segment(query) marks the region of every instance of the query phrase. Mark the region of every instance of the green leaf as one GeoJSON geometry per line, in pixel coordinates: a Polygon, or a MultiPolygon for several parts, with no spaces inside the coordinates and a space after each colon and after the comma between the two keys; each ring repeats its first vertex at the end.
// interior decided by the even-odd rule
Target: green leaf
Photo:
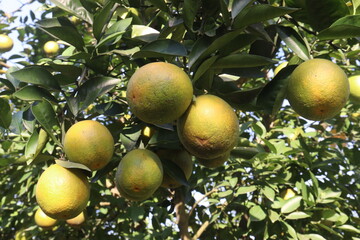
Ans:
{"type": "Polygon", "coordinates": [[[46,90],[46,89],[39,87],[31,85],[21,88],[12,95],[22,100],[29,101],[34,101],[38,100],[39,101],[43,99],[44,98],[47,100],[52,102],[55,103],[57,102],[57,99],[46,90]]]}
{"type": "Polygon", "coordinates": [[[283,221],[280,222],[286,227],[287,231],[288,234],[294,239],[298,239],[296,230],[289,224],[287,222],[283,221]]]}
{"type": "Polygon", "coordinates": [[[265,137],[267,132],[266,128],[261,121],[257,121],[252,124],[252,128],[253,128],[255,133],[260,137],[263,138],[265,137]]]}
{"type": "Polygon", "coordinates": [[[315,1],[311,0],[305,0],[309,22],[312,28],[314,28],[317,32],[327,28],[338,19],[343,17],[349,14],[349,10],[346,5],[345,1],[333,0],[319,0],[315,1]]]}
{"type": "Polygon", "coordinates": [[[272,188],[268,186],[263,186],[265,187],[261,190],[262,194],[264,194],[266,197],[267,198],[271,201],[274,201],[275,197],[275,192],[273,188],[272,190],[272,188]]]}
{"type": "Polygon", "coordinates": [[[277,32],[278,32],[280,37],[293,52],[304,61],[309,60],[311,56],[310,57],[309,49],[306,43],[302,37],[291,27],[281,26],[276,26],[277,32]]]}
{"type": "Polygon", "coordinates": [[[59,90],[60,88],[59,84],[58,83],[52,74],[44,68],[43,67],[35,66],[29,66],[31,67],[26,67],[17,71],[11,73],[11,75],[15,77],[17,79],[23,82],[34,84],[46,87],[49,87],[53,89],[59,90]]]}
{"type": "Polygon", "coordinates": [[[185,174],[181,168],[175,163],[169,159],[160,158],[161,161],[165,172],[171,177],[179,183],[187,187],[191,187],[190,186],[186,178],[185,174]]]}
{"type": "Polygon", "coordinates": [[[299,240],[325,240],[327,239],[318,234],[298,234],[299,240]]]}
{"type": "Polygon", "coordinates": [[[221,192],[218,193],[218,197],[220,198],[224,198],[234,193],[233,192],[230,188],[229,190],[228,190],[221,192]]]}
{"type": "Polygon", "coordinates": [[[281,208],[281,213],[289,213],[294,211],[300,207],[302,198],[301,196],[296,196],[292,198],[288,200],[287,200],[281,208]]]}
{"type": "Polygon", "coordinates": [[[233,68],[243,68],[252,67],[263,66],[275,63],[275,61],[271,59],[264,57],[256,55],[246,54],[230,54],[232,55],[225,56],[221,58],[220,58],[214,63],[213,67],[214,69],[233,68]]]}
{"type": "Polygon", "coordinates": [[[266,84],[259,94],[257,98],[256,105],[267,113],[275,114],[280,108],[285,97],[286,90],[288,81],[288,78],[293,71],[296,67],[296,65],[290,65],[281,70],[271,81],[266,84]]]}
{"type": "Polygon", "coordinates": [[[268,215],[271,222],[274,223],[280,219],[280,216],[277,212],[270,209],[269,211],[268,209],[268,215]]]}
{"type": "Polygon", "coordinates": [[[341,191],[334,191],[330,188],[325,188],[327,189],[319,189],[319,193],[318,195],[317,202],[322,203],[329,203],[334,202],[334,201],[339,199],[341,195],[341,191]]]}
{"type": "Polygon", "coordinates": [[[186,48],[183,45],[176,41],[169,39],[160,39],[149,43],[143,47],[142,47],[140,51],[136,52],[132,57],[133,58],[142,58],[151,57],[156,58],[156,57],[177,56],[186,56],[187,54],[186,48]]]}
{"type": "MultiPolygon", "coordinates": [[[[192,82],[195,83],[207,72],[208,72],[211,67],[215,63],[218,58],[218,56],[213,56],[207,59],[198,67],[196,72],[195,73],[193,79],[192,77],[192,82]]],[[[206,85],[210,85],[212,84],[208,84],[206,85]]]]}
{"type": "Polygon", "coordinates": [[[74,95],[68,99],[70,108],[75,117],[80,111],[84,110],[98,98],[109,91],[122,81],[122,80],[109,77],[95,77],[88,80],[82,85],[78,89],[74,95]]]}
{"type": "Polygon", "coordinates": [[[147,26],[141,25],[132,25],[132,29],[131,38],[138,39],[145,42],[150,42],[154,41],[158,38],[159,34],[159,31],[153,28],[147,26]]]}
{"type": "Polygon", "coordinates": [[[293,212],[286,216],[286,219],[293,220],[302,219],[311,217],[311,215],[307,213],[299,211],[295,211],[297,212],[293,212]]]}
{"type": "Polygon", "coordinates": [[[360,15],[354,15],[352,16],[346,16],[338,20],[332,24],[329,28],[325,29],[318,34],[318,38],[321,40],[327,40],[336,39],[347,38],[360,37],[360,24],[359,26],[360,19],[360,15]]]}
{"type": "Polygon", "coordinates": [[[36,131],[34,131],[32,135],[30,137],[26,145],[25,150],[25,157],[28,158],[34,157],[36,151],[39,135],[40,134],[36,131]]]}
{"type": "Polygon", "coordinates": [[[252,185],[253,186],[249,186],[239,187],[236,192],[235,195],[236,196],[249,193],[254,191],[258,188],[256,186],[252,185]]]}
{"type": "Polygon", "coordinates": [[[149,1],[161,10],[165,12],[170,12],[170,11],[165,1],[163,0],[149,0],[149,1]]]}
{"type": "Polygon", "coordinates": [[[88,23],[92,24],[93,20],[93,16],[82,6],[81,1],[82,0],[51,0],[52,4],[53,3],[60,8],[72,14],[83,20],[88,22],[88,23]]]}
{"type": "Polygon", "coordinates": [[[127,29],[131,24],[132,18],[128,18],[121,20],[114,23],[105,33],[97,45],[97,48],[106,44],[110,42],[114,42],[115,43],[119,41],[124,33],[125,33],[127,29]]]}
{"type": "Polygon", "coordinates": [[[71,23],[68,19],[63,17],[58,17],[60,18],[45,19],[37,22],[37,24],[41,30],[42,30],[55,38],[57,38],[75,47],[80,51],[82,51],[85,45],[82,36],[77,30],[71,23]]]}
{"type": "Polygon", "coordinates": [[[253,0],[235,0],[232,2],[231,13],[231,17],[234,19],[245,7],[249,5],[253,2],[255,1],[253,0]]]}
{"type": "Polygon", "coordinates": [[[11,108],[8,101],[3,98],[0,97],[0,127],[7,129],[9,128],[12,120],[12,117],[11,108]]]}
{"type": "Polygon", "coordinates": [[[90,177],[92,175],[92,171],[86,166],[82,164],[74,162],[66,161],[57,159],[56,161],[55,159],[56,164],[57,164],[65,168],[73,169],[77,169],[84,170],[84,174],[85,172],[88,177],[90,177]]]}
{"type": "Polygon", "coordinates": [[[191,30],[192,32],[193,30],[193,24],[195,20],[196,15],[201,5],[201,1],[195,0],[184,0],[183,11],[183,17],[185,26],[191,30]]]}
{"type": "Polygon", "coordinates": [[[7,79],[0,78],[0,83],[4,84],[11,92],[15,92],[15,88],[11,81],[10,81],[7,79]]]}
{"type": "Polygon", "coordinates": [[[355,233],[360,234],[360,230],[357,228],[351,225],[346,224],[346,225],[337,226],[337,228],[342,230],[355,233]]]}
{"type": "Polygon", "coordinates": [[[234,108],[244,110],[248,110],[252,111],[255,110],[259,110],[259,109],[255,104],[256,97],[258,96],[259,92],[261,92],[262,88],[261,86],[260,88],[256,88],[247,90],[239,90],[231,92],[225,93],[219,93],[220,96],[231,104],[234,108]]]}
{"type": "Polygon", "coordinates": [[[44,100],[40,102],[35,102],[31,107],[32,112],[36,119],[46,131],[53,140],[56,143],[60,146],[61,146],[61,142],[55,137],[54,132],[58,129],[60,129],[59,123],[57,117],[57,116],[52,106],[48,101],[44,100]]]}
{"type": "Polygon", "coordinates": [[[242,28],[250,25],[256,23],[282,16],[293,12],[299,9],[294,8],[282,7],[276,7],[271,5],[263,4],[256,4],[258,5],[253,5],[241,11],[234,20],[234,28],[242,28]]]}
{"type": "Polygon", "coordinates": [[[252,222],[261,221],[265,219],[267,215],[266,214],[263,209],[258,205],[254,205],[256,206],[251,207],[249,211],[250,219],[252,222]]]}
{"type": "Polygon", "coordinates": [[[111,11],[115,3],[116,2],[110,1],[108,1],[101,11],[97,12],[94,17],[93,30],[94,37],[99,41],[101,37],[105,31],[108,23],[109,23],[109,20],[112,16],[113,11],[111,11]]]}

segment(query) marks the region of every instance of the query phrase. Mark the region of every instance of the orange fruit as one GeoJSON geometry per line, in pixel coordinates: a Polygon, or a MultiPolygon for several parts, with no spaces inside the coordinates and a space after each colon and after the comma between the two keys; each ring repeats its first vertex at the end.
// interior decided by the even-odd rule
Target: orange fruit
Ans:
{"type": "Polygon", "coordinates": [[[127,153],[121,160],[118,166],[115,179],[116,186],[121,196],[134,201],[141,201],[146,199],[150,197],[160,186],[162,182],[163,178],[163,168],[161,162],[159,158],[156,154],[149,150],[143,149],[136,149],[127,153]]]}
{"type": "Polygon", "coordinates": [[[10,51],[13,47],[13,41],[8,35],[4,34],[0,34],[0,53],[6,52],[10,51]]]}
{"type": "MultiPolygon", "coordinates": [[[[179,168],[179,170],[183,171],[184,175],[187,180],[189,179],[192,173],[193,168],[193,164],[192,157],[187,151],[183,150],[159,149],[161,150],[156,151],[156,153],[163,162],[166,161],[171,161],[176,164],[179,168]]],[[[166,172],[166,170],[164,170],[164,174],[163,179],[161,186],[165,188],[176,188],[181,186],[182,184],[180,183],[166,172]]]]}
{"type": "Polygon", "coordinates": [[[67,157],[70,161],[80,163],[86,166],[92,170],[97,170],[102,168],[109,163],[113,155],[114,149],[114,140],[109,130],[99,122],[91,120],[86,120],[78,122],[69,128],[65,135],[64,142],[64,151],[67,157]]]}
{"type": "Polygon", "coordinates": [[[226,153],[218,157],[211,159],[196,158],[197,160],[200,164],[201,165],[208,168],[216,168],[221,166],[228,160],[230,156],[230,152],[226,152],[226,153]]]}
{"type": "Polygon", "coordinates": [[[360,75],[349,76],[350,92],[350,99],[353,103],[358,104],[360,104],[360,75]]]}
{"type": "Polygon", "coordinates": [[[41,208],[38,208],[36,212],[35,213],[34,218],[35,222],[38,226],[43,228],[44,229],[49,230],[53,228],[58,222],[59,221],[55,219],[50,217],[43,212],[41,208]]]}
{"type": "Polygon", "coordinates": [[[66,223],[72,227],[77,228],[81,227],[85,222],[86,220],[85,212],[83,210],[80,214],[73,218],[69,219],[66,220],[66,223]]]}
{"type": "Polygon", "coordinates": [[[53,56],[57,54],[59,50],[59,44],[57,42],[53,41],[49,41],[45,43],[43,48],[45,53],[49,56],[53,56]]]}
{"type": "Polygon", "coordinates": [[[38,180],[35,193],[37,202],[46,215],[55,219],[67,219],[75,217],[85,209],[90,196],[90,185],[86,176],[80,169],[71,168],[65,168],[57,164],[53,164],[43,172],[38,180]]]}
{"type": "Polygon", "coordinates": [[[207,159],[214,159],[230,151],[237,144],[239,135],[239,124],[237,116],[231,106],[221,98],[208,94],[197,97],[195,101],[190,106],[182,117],[177,122],[178,135],[181,142],[190,154],[194,155],[195,157],[207,159]]]}
{"type": "Polygon", "coordinates": [[[172,122],[180,117],[184,113],[191,102],[193,94],[193,89],[192,84],[187,74],[180,68],[173,64],[162,62],[153,62],[145,65],[141,67],[133,74],[128,83],[126,96],[128,103],[133,114],[143,121],[148,123],[157,124],[163,124],[172,122]]]}
{"type": "Polygon", "coordinates": [[[295,196],[296,196],[296,192],[291,188],[288,188],[284,189],[282,192],[281,190],[280,197],[283,198],[285,200],[287,200],[295,196]]]}
{"type": "Polygon", "coordinates": [[[295,68],[289,79],[287,90],[287,97],[292,108],[301,116],[310,120],[325,120],[333,117],[341,111],[349,96],[349,82],[345,73],[339,66],[329,60],[323,59],[313,59],[304,62],[295,68]]]}

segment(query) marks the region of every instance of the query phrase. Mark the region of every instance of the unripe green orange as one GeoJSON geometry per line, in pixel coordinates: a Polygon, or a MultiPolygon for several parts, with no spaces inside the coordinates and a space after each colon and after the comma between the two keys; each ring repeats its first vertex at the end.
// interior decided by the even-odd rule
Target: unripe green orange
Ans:
{"type": "Polygon", "coordinates": [[[163,178],[163,168],[161,162],[159,158],[156,154],[151,151],[144,149],[134,149],[126,154],[121,160],[118,166],[116,174],[115,183],[120,195],[130,200],[137,201],[141,201],[146,199],[150,197],[160,186],[162,182],[163,178]]]}

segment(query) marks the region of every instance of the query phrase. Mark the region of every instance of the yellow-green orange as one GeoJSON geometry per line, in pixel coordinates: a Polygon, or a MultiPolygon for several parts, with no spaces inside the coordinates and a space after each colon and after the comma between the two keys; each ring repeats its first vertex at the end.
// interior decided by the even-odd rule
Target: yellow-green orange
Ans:
{"type": "Polygon", "coordinates": [[[177,119],[184,113],[191,102],[193,94],[193,89],[192,84],[187,74],[180,68],[173,64],[162,62],[153,62],[145,65],[141,67],[133,74],[128,83],[126,96],[131,110],[138,118],[147,123],[158,124],[170,123],[177,119]]]}
{"type": "Polygon", "coordinates": [[[150,197],[160,186],[162,182],[163,178],[163,168],[160,160],[158,156],[153,152],[149,150],[143,149],[136,149],[127,153],[121,160],[118,166],[115,179],[116,185],[120,195],[130,200],[137,201],[141,201],[146,199],[150,197]]]}
{"type": "Polygon", "coordinates": [[[53,41],[49,41],[45,43],[43,48],[45,53],[50,56],[53,56],[57,54],[59,50],[59,46],[57,42],[53,41]]]}
{"type": "Polygon", "coordinates": [[[349,96],[349,82],[345,73],[339,66],[329,60],[323,59],[313,59],[304,62],[297,66],[291,75],[288,84],[287,93],[287,97],[292,108],[301,116],[310,120],[325,120],[333,117],[341,111],[349,96]]]}
{"type": "MultiPolygon", "coordinates": [[[[192,173],[193,168],[193,164],[192,157],[187,151],[183,150],[159,149],[161,150],[156,151],[156,153],[162,161],[162,162],[166,161],[170,161],[175,164],[173,166],[178,168],[179,171],[182,171],[187,181],[189,179],[192,173]]],[[[165,170],[164,171],[164,175],[163,180],[161,186],[165,188],[176,188],[181,186],[182,184],[179,182],[174,178],[165,170]]]]}
{"type": "Polygon", "coordinates": [[[42,173],[37,183],[36,190],[36,198],[37,202],[46,215],[56,219],[67,219],[75,217],[85,209],[90,196],[90,185],[86,176],[80,169],[71,168],[65,168],[57,164],[53,164],[42,173]]]}
{"type": "Polygon", "coordinates": [[[8,35],[4,34],[0,34],[0,51],[1,53],[9,51],[13,48],[13,41],[8,35]]]}
{"type": "Polygon", "coordinates": [[[85,222],[86,221],[86,217],[84,211],[80,213],[80,214],[73,218],[69,219],[66,220],[66,223],[72,227],[77,228],[81,227],[85,222]]]}
{"type": "Polygon", "coordinates": [[[36,212],[35,213],[34,218],[35,222],[38,226],[48,230],[53,228],[58,222],[59,221],[55,219],[50,217],[43,212],[41,208],[38,208],[36,212]]]}
{"type": "Polygon", "coordinates": [[[285,200],[287,200],[295,196],[296,196],[296,192],[291,188],[288,188],[284,189],[282,192],[281,190],[280,197],[283,198],[285,200]]]}
{"type": "Polygon", "coordinates": [[[218,157],[211,159],[196,158],[196,159],[200,164],[201,165],[208,168],[216,168],[221,166],[228,160],[230,156],[230,152],[226,152],[226,153],[218,157]]]}
{"type": "Polygon", "coordinates": [[[350,99],[353,103],[358,104],[360,104],[360,75],[349,76],[350,92],[350,99]]]}
{"type": "Polygon", "coordinates": [[[78,122],[69,128],[65,135],[64,142],[64,151],[69,161],[80,163],[86,166],[92,170],[97,170],[102,168],[109,163],[113,155],[114,147],[114,140],[109,130],[99,122],[91,120],[86,120],[78,122]]]}
{"type": "Polygon", "coordinates": [[[213,95],[208,94],[199,96],[190,106],[182,117],[177,122],[178,135],[181,142],[188,151],[191,154],[199,158],[212,159],[220,156],[231,150],[237,143],[239,135],[239,124],[237,116],[230,105],[222,99],[213,95]]]}

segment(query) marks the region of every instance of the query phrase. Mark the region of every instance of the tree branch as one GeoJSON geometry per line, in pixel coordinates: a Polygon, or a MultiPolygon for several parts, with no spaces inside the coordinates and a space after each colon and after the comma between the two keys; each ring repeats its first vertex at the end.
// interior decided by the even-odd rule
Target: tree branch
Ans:
{"type": "Polygon", "coordinates": [[[174,201],[175,205],[175,210],[177,221],[178,226],[180,231],[180,236],[182,240],[191,240],[190,234],[188,229],[189,225],[188,227],[189,214],[186,213],[184,198],[184,194],[181,188],[177,188],[175,191],[174,201]]]}
{"type": "Polygon", "coordinates": [[[198,230],[195,235],[194,235],[192,239],[194,240],[198,239],[201,235],[206,229],[210,224],[210,222],[209,221],[205,221],[202,225],[198,230]]]}
{"type": "Polygon", "coordinates": [[[191,216],[194,210],[198,205],[201,202],[207,197],[213,193],[219,190],[217,189],[219,188],[215,187],[214,188],[205,194],[199,199],[194,203],[189,213],[189,217],[191,216]]]}

